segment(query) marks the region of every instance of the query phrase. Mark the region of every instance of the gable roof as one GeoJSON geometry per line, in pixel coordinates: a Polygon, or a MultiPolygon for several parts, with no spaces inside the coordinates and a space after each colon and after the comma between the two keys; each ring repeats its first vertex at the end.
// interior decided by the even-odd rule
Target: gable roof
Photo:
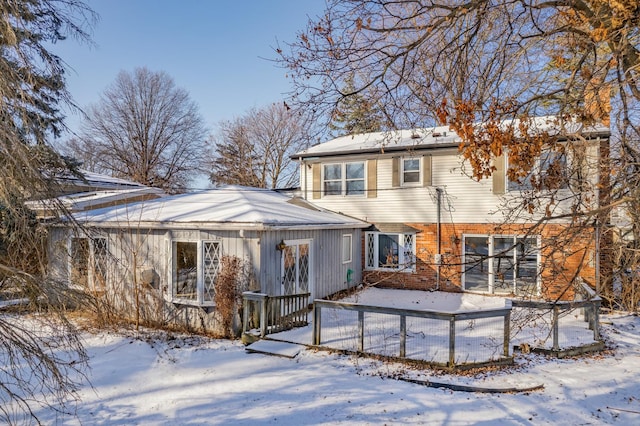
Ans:
{"type": "Polygon", "coordinates": [[[234,186],[228,186],[221,188],[176,195],[135,203],[76,213],[74,217],[77,221],[91,226],[106,227],[181,228],[242,229],[266,230],[271,229],[289,229],[366,228],[370,224],[313,206],[306,207],[304,200],[294,199],[272,190],[234,186]]]}
{"type": "MultiPolygon", "coordinates": [[[[460,137],[447,126],[438,127],[367,133],[342,136],[314,146],[290,156],[295,160],[338,155],[377,153],[438,148],[451,147],[457,147],[461,141],[460,137]]],[[[533,119],[533,131],[546,131],[552,134],[576,134],[580,133],[594,137],[609,135],[609,128],[601,125],[587,127],[580,123],[572,122],[563,123],[561,130],[554,116],[546,116],[533,119]]],[[[503,122],[505,126],[512,124],[517,128],[518,120],[509,120],[503,122]]]]}

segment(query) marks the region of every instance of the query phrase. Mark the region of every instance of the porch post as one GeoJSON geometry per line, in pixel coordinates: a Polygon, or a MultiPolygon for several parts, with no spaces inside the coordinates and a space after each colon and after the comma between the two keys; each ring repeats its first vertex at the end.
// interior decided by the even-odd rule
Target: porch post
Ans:
{"type": "Polygon", "coordinates": [[[456,320],[455,315],[450,315],[449,326],[449,367],[453,367],[455,364],[455,342],[456,334],[455,330],[456,324],[456,320]]]}
{"type": "Polygon", "coordinates": [[[553,308],[552,330],[553,334],[553,345],[552,349],[556,351],[559,350],[559,307],[557,303],[554,303],[553,308]]]}
{"type": "Polygon", "coordinates": [[[314,345],[320,345],[321,339],[321,306],[317,303],[313,303],[313,330],[312,341],[314,345]]]}
{"type": "Polygon", "coordinates": [[[404,315],[400,315],[400,352],[399,356],[403,359],[406,355],[406,316],[404,315]]]}

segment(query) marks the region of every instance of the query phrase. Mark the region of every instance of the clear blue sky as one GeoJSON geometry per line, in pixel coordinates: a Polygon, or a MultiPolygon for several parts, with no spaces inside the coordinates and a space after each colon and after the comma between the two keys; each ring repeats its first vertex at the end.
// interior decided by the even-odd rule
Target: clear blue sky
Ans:
{"type": "MultiPolygon", "coordinates": [[[[83,108],[98,101],[101,93],[111,84],[121,70],[132,71],[137,67],[145,66],[153,71],[165,71],[173,78],[177,86],[186,89],[200,108],[201,113],[210,130],[214,131],[217,123],[241,115],[252,107],[262,107],[274,102],[281,102],[291,87],[284,70],[264,58],[271,59],[276,57],[274,49],[278,43],[295,41],[295,34],[306,26],[308,18],[322,14],[326,3],[322,0],[110,0],[84,0],[100,17],[92,32],[93,46],[83,45],[70,38],[52,48],[68,65],[67,85],[76,104],[83,108]]],[[[76,132],[79,128],[80,118],[77,114],[67,113],[67,125],[76,132]]]]}

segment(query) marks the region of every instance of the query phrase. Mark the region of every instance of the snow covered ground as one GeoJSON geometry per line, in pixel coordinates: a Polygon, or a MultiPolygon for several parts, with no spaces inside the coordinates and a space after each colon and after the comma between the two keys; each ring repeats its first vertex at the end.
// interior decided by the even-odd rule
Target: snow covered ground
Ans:
{"type": "MultiPolygon", "coordinates": [[[[472,424],[568,424],[640,424],[640,318],[628,314],[602,315],[602,331],[611,349],[601,354],[578,358],[561,360],[530,354],[516,354],[516,365],[505,369],[472,374],[456,375],[431,370],[410,368],[405,365],[315,351],[310,349],[303,350],[293,359],[248,353],[240,342],[147,331],[135,336],[133,332],[84,334],[85,344],[91,359],[89,377],[93,386],[86,385],[81,391],[82,401],[78,404],[76,416],[61,416],[45,410],[35,413],[47,424],[154,425],[239,424],[324,425],[441,424],[457,425],[472,424]],[[495,388],[545,385],[542,390],[523,393],[471,393],[432,388],[404,381],[398,378],[495,388]]],[[[454,299],[451,303],[463,305],[470,302],[454,299]]],[[[359,301],[367,300],[361,294],[359,301]]]]}

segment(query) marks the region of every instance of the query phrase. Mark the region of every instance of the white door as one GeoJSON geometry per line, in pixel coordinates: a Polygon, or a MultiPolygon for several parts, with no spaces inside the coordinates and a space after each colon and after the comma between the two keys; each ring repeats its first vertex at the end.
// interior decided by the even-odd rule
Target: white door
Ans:
{"type": "Polygon", "coordinates": [[[281,271],[282,295],[289,295],[311,292],[310,263],[310,259],[311,255],[310,250],[311,245],[308,239],[303,241],[287,241],[281,256],[281,271]]]}

